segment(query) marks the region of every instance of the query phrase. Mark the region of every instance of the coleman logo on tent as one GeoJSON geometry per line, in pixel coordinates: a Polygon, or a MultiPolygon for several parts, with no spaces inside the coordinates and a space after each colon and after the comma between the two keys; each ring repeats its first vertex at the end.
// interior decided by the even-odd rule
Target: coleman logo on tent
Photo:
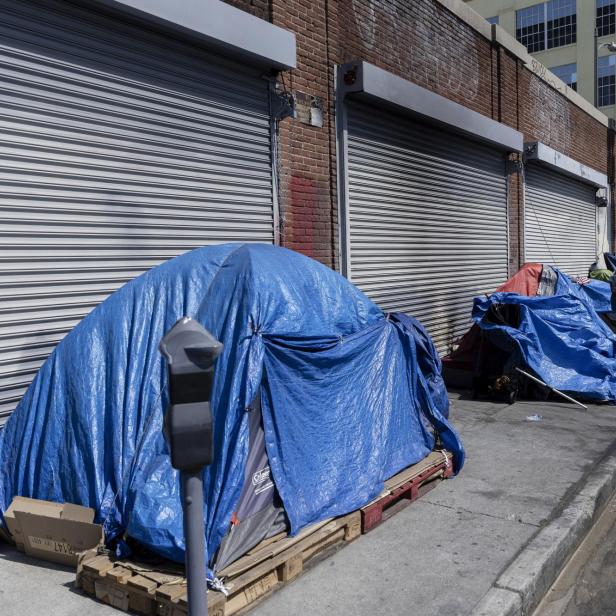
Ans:
{"type": "Polygon", "coordinates": [[[274,486],[270,479],[270,468],[271,467],[267,466],[262,469],[254,473],[252,477],[252,483],[255,488],[255,493],[258,494],[274,486]]]}

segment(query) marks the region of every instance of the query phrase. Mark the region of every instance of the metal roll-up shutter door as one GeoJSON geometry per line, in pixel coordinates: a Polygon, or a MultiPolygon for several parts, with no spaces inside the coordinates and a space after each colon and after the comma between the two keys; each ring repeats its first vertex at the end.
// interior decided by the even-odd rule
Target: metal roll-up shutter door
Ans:
{"type": "Polygon", "coordinates": [[[348,105],[348,146],[349,242],[350,278],[384,310],[405,312],[418,318],[429,330],[440,352],[444,352],[469,327],[473,298],[485,292],[491,292],[507,278],[508,252],[506,168],[505,155],[487,146],[424,124],[355,103],[348,105]]]}
{"type": "Polygon", "coordinates": [[[0,7],[0,416],[6,416],[16,405],[38,369],[55,345],[85,314],[125,282],[161,262],[198,246],[231,241],[273,242],[274,232],[268,85],[259,70],[217,56],[154,31],[62,1],[3,0],[0,7]]]}
{"type": "Polygon", "coordinates": [[[592,263],[596,260],[597,240],[597,221],[596,188],[588,184],[581,182],[538,164],[529,163],[525,167],[525,199],[524,203],[525,261],[552,264],[570,275],[586,275],[592,263]]]}

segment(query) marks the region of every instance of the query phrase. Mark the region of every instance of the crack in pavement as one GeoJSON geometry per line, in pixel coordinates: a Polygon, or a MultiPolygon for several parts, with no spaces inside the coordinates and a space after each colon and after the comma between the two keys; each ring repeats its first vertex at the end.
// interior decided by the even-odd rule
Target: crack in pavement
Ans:
{"type": "Polygon", "coordinates": [[[506,585],[500,584],[498,580],[498,578],[493,584],[492,588],[494,588],[511,592],[519,596],[524,600],[524,593],[518,589],[512,588],[506,585]]]}
{"type": "Polygon", "coordinates": [[[451,506],[435,502],[423,497],[421,501],[429,504],[451,510],[464,512],[475,515],[479,515],[503,521],[515,522],[536,528],[542,528],[542,525],[522,520],[523,519],[513,519],[483,512],[467,509],[457,506],[451,506]]]}

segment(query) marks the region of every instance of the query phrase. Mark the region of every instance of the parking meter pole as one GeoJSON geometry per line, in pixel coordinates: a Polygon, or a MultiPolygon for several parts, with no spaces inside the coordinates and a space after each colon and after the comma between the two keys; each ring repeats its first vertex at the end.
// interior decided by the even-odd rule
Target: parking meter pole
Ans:
{"type": "Polygon", "coordinates": [[[207,588],[205,558],[205,532],[203,514],[204,501],[202,471],[195,472],[181,471],[182,492],[183,496],[184,534],[186,550],[185,564],[186,568],[188,608],[190,616],[207,616],[208,612],[207,601],[207,588]]]}
{"type": "Polygon", "coordinates": [[[195,320],[185,317],[177,322],[162,339],[159,347],[168,364],[169,404],[165,417],[164,433],[168,443],[172,466],[180,471],[186,563],[188,606],[188,616],[208,616],[203,483],[202,474],[205,467],[212,463],[214,454],[212,410],[210,404],[214,379],[216,361],[224,346],[195,320]]]}

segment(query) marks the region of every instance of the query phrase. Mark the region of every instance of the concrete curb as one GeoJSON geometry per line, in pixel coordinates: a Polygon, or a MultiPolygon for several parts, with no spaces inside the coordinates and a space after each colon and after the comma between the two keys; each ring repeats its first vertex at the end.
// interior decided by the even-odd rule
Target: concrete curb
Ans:
{"type": "Polygon", "coordinates": [[[541,529],[519,553],[498,578],[492,587],[472,611],[471,616],[529,616],[554,582],[563,566],[576,549],[602,511],[616,488],[616,454],[610,454],[582,480],[581,487],[575,494],[559,515],[541,529]]]}

